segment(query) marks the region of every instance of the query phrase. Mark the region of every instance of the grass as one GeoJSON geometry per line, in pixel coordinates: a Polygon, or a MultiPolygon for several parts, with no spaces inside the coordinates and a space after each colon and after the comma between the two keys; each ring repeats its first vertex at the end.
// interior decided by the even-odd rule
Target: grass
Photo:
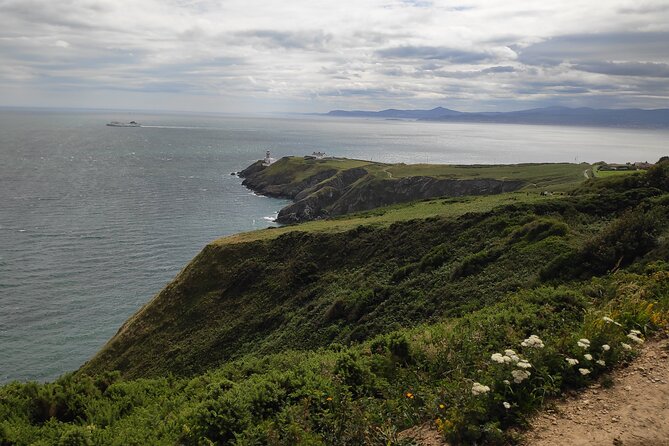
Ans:
{"type": "Polygon", "coordinates": [[[292,231],[319,232],[335,233],[350,230],[360,225],[369,225],[377,227],[385,227],[400,221],[436,217],[455,217],[471,212],[486,212],[500,205],[515,203],[533,203],[551,199],[556,196],[541,196],[540,192],[547,191],[561,193],[571,190],[585,180],[584,171],[590,169],[590,165],[562,163],[552,164],[486,165],[389,164],[347,159],[308,160],[298,157],[285,157],[266,170],[268,177],[281,178],[283,182],[297,183],[322,171],[331,170],[339,171],[363,166],[371,175],[380,179],[396,179],[414,176],[427,176],[452,179],[479,179],[520,180],[528,183],[519,191],[496,195],[435,199],[431,199],[382,207],[370,211],[276,228],[271,228],[233,235],[216,240],[214,244],[221,245],[272,239],[292,231]]]}
{"type": "Polygon", "coordinates": [[[531,163],[512,165],[458,165],[436,164],[389,164],[360,160],[341,158],[319,160],[296,157],[285,157],[272,165],[267,171],[268,175],[292,178],[292,182],[299,182],[319,172],[331,169],[339,171],[357,167],[364,167],[371,174],[381,179],[404,178],[414,176],[425,176],[450,179],[481,179],[520,180],[527,183],[527,188],[553,188],[550,190],[563,191],[576,185],[585,179],[583,172],[590,168],[590,164],[554,163],[531,163]]]}
{"type": "Polygon", "coordinates": [[[625,176],[632,175],[636,175],[644,172],[640,170],[628,170],[618,171],[600,170],[599,166],[593,166],[592,171],[596,178],[604,178],[625,176]]]}
{"type": "Polygon", "coordinates": [[[420,164],[409,165],[399,164],[388,167],[380,167],[380,171],[390,173],[393,178],[397,178],[413,176],[431,176],[441,178],[465,179],[490,178],[504,180],[520,180],[527,183],[526,189],[538,189],[547,188],[552,191],[564,191],[582,182],[585,178],[583,172],[591,167],[587,164],[554,163],[546,164],[541,163],[537,164],[499,165],[454,165],[420,164]]]}
{"type": "Polygon", "coordinates": [[[379,208],[371,211],[347,215],[331,219],[314,221],[293,225],[257,230],[220,238],[212,242],[217,245],[223,245],[273,239],[279,236],[293,231],[335,233],[343,232],[354,229],[361,225],[377,227],[382,228],[401,221],[439,217],[458,217],[465,214],[487,212],[499,206],[510,204],[532,203],[543,202],[559,197],[559,195],[543,196],[536,192],[512,192],[494,195],[431,199],[404,204],[400,204],[379,208]]]}
{"type": "Polygon", "coordinates": [[[298,183],[320,172],[333,169],[337,171],[378,164],[368,161],[344,158],[322,159],[306,159],[302,157],[284,157],[274,163],[265,171],[269,175],[276,177],[282,177],[291,182],[298,183]]]}

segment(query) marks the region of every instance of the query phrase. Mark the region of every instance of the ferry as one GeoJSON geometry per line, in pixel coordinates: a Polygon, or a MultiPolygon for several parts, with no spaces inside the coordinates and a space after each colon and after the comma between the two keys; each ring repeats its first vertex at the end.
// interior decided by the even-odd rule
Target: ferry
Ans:
{"type": "Polygon", "coordinates": [[[111,122],[106,124],[107,126],[118,127],[142,127],[140,126],[142,125],[135,121],[130,121],[129,123],[123,122],[113,121],[111,122]]]}

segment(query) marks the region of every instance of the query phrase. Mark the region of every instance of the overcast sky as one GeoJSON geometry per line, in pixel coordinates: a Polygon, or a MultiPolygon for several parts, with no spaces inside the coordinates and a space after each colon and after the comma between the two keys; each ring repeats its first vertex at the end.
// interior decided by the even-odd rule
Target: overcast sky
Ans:
{"type": "Polygon", "coordinates": [[[0,105],[117,108],[236,112],[270,111],[315,112],[336,109],[430,108],[440,106],[466,111],[511,110],[550,105],[608,107],[669,108],[669,0],[454,1],[404,0],[132,0],[0,0],[0,105]]]}

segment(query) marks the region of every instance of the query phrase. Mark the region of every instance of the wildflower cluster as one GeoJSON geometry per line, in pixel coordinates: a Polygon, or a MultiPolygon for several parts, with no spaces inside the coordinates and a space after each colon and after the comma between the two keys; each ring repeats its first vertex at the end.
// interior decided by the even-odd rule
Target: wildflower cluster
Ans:
{"type": "MultiPolygon", "coordinates": [[[[491,356],[491,360],[496,363],[503,364],[512,364],[515,368],[510,372],[514,383],[520,384],[531,376],[531,373],[528,369],[532,368],[532,364],[526,359],[522,359],[513,349],[505,349],[504,354],[498,353],[493,353],[491,356]]],[[[521,342],[521,346],[531,348],[544,348],[544,342],[536,335],[532,335],[521,342]]],[[[505,383],[510,384],[509,380],[504,380],[505,383]]]]}
{"type": "Polygon", "coordinates": [[[475,396],[482,394],[488,393],[490,391],[490,387],[485,385],[483,385],[477,382],[474,382],[471,391],[471,393],[475,396]]]}
{"type": "Polygon", "coordinates": [[[530,337],[521,342],[521,346],[525,347],[540,348],[544,348],[544,344],[542,340],[537,336],[535,335],[531,335],[530,337]]]}
{"type": "Polygon", "coordinates": [[[627,337],[628,338],[634,342],[638,344],[643,344],[644,340],[640,337],[641,333],[639,330],[631,330],[627,337]]]}

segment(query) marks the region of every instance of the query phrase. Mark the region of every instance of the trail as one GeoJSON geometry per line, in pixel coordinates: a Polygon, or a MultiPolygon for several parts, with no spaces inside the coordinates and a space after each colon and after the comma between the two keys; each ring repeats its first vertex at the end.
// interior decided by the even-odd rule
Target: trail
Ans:
{"type": "MultiPolygon", "coordinates": [[[[609,375],[613,385],[607,389],[596,383],[583,391],[574,392],[567,399],[556,402],[555,407],[541,412],[531,420],[529,430],[522,435],[521,446],[669,446],[669,339],[648,341],[640,355],[627,367],[616,370],[609,375]]],[[[419,446],[447,446],[431,422],[403,431],[400,438],[411,438],[419,446]]]]}
{"type": "Polygon", "coordinates": [[[626,368],[614,371],[611,375],[613,386],[606,389],[595,383],[586,390],[556,404],[555,410],[546,410],[532,420],[530,430],[524,437],[523,445],[534,446],[573,445],[642,446],[669,446],[669,340],[665,339],[648,343],[639,357],[626,368]]]}

